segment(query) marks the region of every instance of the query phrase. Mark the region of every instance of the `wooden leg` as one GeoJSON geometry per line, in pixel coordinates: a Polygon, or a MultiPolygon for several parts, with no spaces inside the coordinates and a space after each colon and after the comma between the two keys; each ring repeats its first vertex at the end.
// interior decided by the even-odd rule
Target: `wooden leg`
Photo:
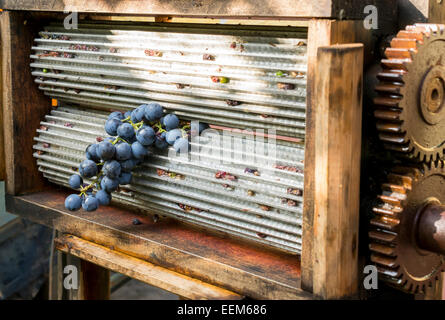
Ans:
{"type": "Polygon", "coordinates": [[[81,300],[110,300],[110,270],[109,270],[85,260],[81,260],[80,264],[81,268],[80,273],[80,293],[78,298],[81,300]]]}

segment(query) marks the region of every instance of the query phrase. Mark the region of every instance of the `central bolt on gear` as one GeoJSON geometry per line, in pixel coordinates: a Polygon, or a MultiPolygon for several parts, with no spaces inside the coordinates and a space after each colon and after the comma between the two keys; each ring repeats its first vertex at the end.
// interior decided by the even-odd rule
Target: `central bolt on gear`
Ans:
{"type": "Polygon", "coordinates": [[[377,120],[377,127],[380,139],[384,142],[386,148],[416,159],[422,162],[430,162],[443,158],[445,149],[445,25],[427,24],[416,24],[401,31],[392,39],[390,47],[385,52],[387,59],[382,60],[382,71],[377,76],[380,82],[376,87],[378,95],[374,101],[376,108],[374,113],[377,120]]]}
{"type": "Polygon", "coordinates": [[[391,284],[410,292],[414,293],[425,290],[426,285],[431,285],[445,269],[445,256],[419,248],[417,244],[418,228],[418,222],[428,204],[445,204],[445,166],[443,162],[439,162],[417,167],[400,167],[388,176],[389,182],[382,185],[383,193],[380,197],[381,203],[372,209],[376,216],[371,221],[371,228],[369,232],[371,256],[371,261],[377,265],[380,277],[391,284]]]}

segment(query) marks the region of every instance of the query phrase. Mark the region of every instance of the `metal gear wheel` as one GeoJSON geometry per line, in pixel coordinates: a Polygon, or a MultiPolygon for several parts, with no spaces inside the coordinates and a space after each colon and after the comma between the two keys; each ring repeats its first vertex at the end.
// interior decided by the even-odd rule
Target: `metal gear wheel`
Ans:
{"type": "Polygon", "coordinates": [[[434,241],[441,237],[443,245],[443,227],[440,236],[436,233],[437,219],[433,219],[432,224],[424,223],[425,212],[435,212],[431,210],[431,205],[436,205],[440,208],[444,208],[445,200],[445,166],[442,161],[416,167],[398,167],[388,177],[389,182],[382,185],[383,194],[379,196],[380,204],[373,208],[376,217],[371,220],[369,235],[370,240],[371,260],[377,266],[380,278],[406,291],[414,293],[425,290],[425,285],[431,285],[445,269],[445,256],[419,247],[419,234],[426,233],[426,237],[434,241]],[[419,224],[424,226],[419,228],[419,224]]]}
{"type": "Polygon", "coordinates": [[[385,52],[386,58],[381,61],[382,70],[377,76],[379,82],[376,88],[378,96],[374,99],[375,109],[374,113],[377,120],[377,128],[380,138],[384,143],[386,148],[416,159],[422,162],[430,162],[443,158],[445,150],[445,31],[445,25],[431,24],[416,24],[401,31],[392,40],[390,46],[385,52]]]}

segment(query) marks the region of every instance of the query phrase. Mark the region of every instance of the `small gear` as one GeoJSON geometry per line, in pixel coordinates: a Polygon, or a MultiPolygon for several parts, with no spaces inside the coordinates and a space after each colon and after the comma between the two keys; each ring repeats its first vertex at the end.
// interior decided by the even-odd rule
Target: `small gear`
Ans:
{"type": "Polygon", "coordinates": [[[421,165],[417,167],[400,167],[395,169],[393,173],[388,176],[389,182],[382,185],[383,193],[379,196],[380,204],[373,208],[376,217],[371,220],[369,235],[370,241],[371,261],[376,264],[380,278],[399,288],[412,293],[424,292],[426,285],[431,285],[445,269],[445,256],[421,249],[417,245],[417,222],[424,207],[432,201],[445,204],[445,167],[442,161],[426,165],[421,165]]]}
{"type": "Polygon", "coordinates": [[[374,114],[377,119],[377,128],[380,138],[384,143],[386,148],[422,162],[436,161],[444,156],[445,146],[445,25],[429,24],[416,24],[401,31],[392,40],[390,46],[385,52],[386,58],[381,61],[382,70],[377,76],[379,82],[376,87],[377,96],[374,100],[375,108],[374,114]]]}

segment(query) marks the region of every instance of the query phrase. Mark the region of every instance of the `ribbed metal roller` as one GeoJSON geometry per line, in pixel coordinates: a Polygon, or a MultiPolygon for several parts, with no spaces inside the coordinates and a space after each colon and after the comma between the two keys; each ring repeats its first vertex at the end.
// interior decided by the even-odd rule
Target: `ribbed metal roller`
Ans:
{"type": "Polygon", "coordinates": [[[151,158],[134,171],[133,183],[113,194],[113,200],[253,240],[299,254],[301,249],[306,91],[306,30],[301,28],[293,31],[267,30],[260,28],[240,28],[216,26],[178,25],[169,26],[80,23],[77,30],[66,30],[58,24],[49,24],[36,40],[31,57],[32,73],[44,93],[63,102],[62,106],[51,111],[37,131],[34,148],[40,171],[52,182],[66,186],[69,177],[85,156],[85,148],[99,137],[106,137],[103,126],[110,110],[128,110],[148,102],[155,101],[184,120],[197,120],[209,123],[221,133],[231,131],[232,136],[242,142],[243,149],[232,149],[225,144],[213,146],[214,150],[230,157],[230,161],[220,162],[217,156],[200,152],[205,143],[190,152],[190,159],[180,158],[172,159],[167,152],[156,150],[151,158]],[[257,156],[253,163],[248,157],[253,151],[245,134],[233,132],[233,129],[265,129],[264,147],[265,153],[257,156]],[[274,138],[273,163],[267,130],[273,130],[284,138],[274,138]],[[236,180],[226,180],[216,177],[219,171],[235,176],[236,180]]]}

